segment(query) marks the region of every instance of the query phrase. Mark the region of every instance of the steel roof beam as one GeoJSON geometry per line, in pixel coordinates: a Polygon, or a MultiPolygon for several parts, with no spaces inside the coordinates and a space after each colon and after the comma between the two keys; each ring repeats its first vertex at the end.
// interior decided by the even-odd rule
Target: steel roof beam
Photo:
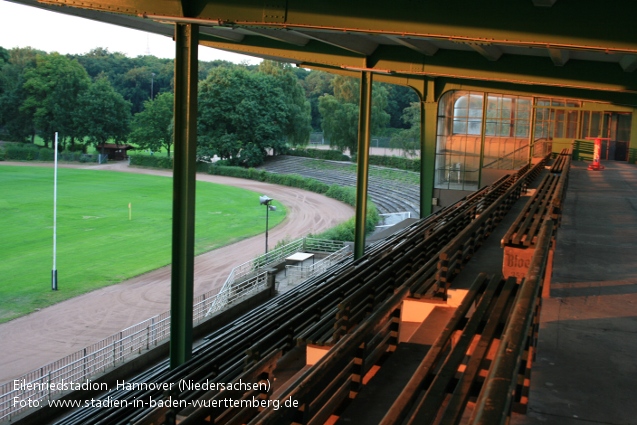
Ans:
{"type": "Polygon", "coordinates": [[[637,68],[637,55],[624,55],[620,61],[620,65],[625,72],[632,72],[636,70],[637,68]]]}
{"type": "Polygon", "coordinates": [[[439,50],[437,46],[430,42],[425,40],[409,38],[388,35],[385,37],[395,42],[411,49],[417,52],[427,56],[432,56],[439,50]]]}
{"type": "Polygon", "coordinates": [[[560,67],[565,65],[568,61],[570,57],[570,53],[566,50],[560,49],[548,49],[549,53],[549,55],[555,66],[559,66],[560,67]]]}
{"type": "Polygon", "coordinates": [[[484,57],[490,61],[497,61],[501,57],[503,53],[501,49],[488,43],[465,43],[468,45],[475,51],[479,53],[484,57]]]}
{"type": "Polygon", "coordinates": [[[300,0],[274,1],[264,7],[262,0],[195,0],[186,3],[189,10],[184,13],[180,2],[175,0],[154,1],[150,0],[87,0],[76,3],[65,0],[42,0],[47,3],[135,15],[149,14],[171,16],[184,16],[207,20],[218,20],[232,25],[296,29],[310,29],[435,39],[548,48],[591,49],[604,52],[637,53],[637,40],[633,35],[634,17],[637,13],[637,2],[601,2],[597,0],[580,0],[576,2],[560,2],[551,7],[536,7],[532,2],[510,1],[449,0],[442,2],[415,2],[408,0],[394,0],[389,8],[387,2],[370,2],[331,0],[300,0]],[[602,21],[613,25],[600,25],[602,21]]]}

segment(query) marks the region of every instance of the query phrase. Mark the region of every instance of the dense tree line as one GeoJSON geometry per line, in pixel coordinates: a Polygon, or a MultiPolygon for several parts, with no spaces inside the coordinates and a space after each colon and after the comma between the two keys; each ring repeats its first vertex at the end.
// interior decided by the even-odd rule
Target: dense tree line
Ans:
{"type": "MultiPolygon", "coordinates": [[[[146,56],[131,58],[99,47],[83,55],[63,55],[26,48],[5,49],[0,46],[0,140],[33,143],[38,135],[48,147],[56,130],[63,149],[83,152],[91,145],[130,142],[143,149],[170,152],[173,132],[172,115],[174,68],[173,60],[146,56]]],[[[199,62],[199,81],[198,155],[204,159],[217,155],[232,164],[259,165],[268,152],[279,153],[308,143],[310,132],[323,132],[332,145],[340,150],[356,151],[359,90],[359,80],[317,71],[310,71],[266,60],[257,66],[238,65],[223,61],[199,62]]],[[[418,130],[414,127],[412,102],[418,101],[416,95],[409,88],[375,83],[373,94],[372,128],[375,135],[393,136],[395,143],[406,144],[418,130]]]]}

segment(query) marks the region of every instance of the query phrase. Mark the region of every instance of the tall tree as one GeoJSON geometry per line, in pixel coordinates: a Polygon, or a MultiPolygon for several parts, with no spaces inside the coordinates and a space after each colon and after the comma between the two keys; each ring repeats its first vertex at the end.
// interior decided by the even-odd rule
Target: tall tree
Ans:
{"type": "Polygon", "coordinates": [[[213,69],[199,87],[198,147],[198,156],[206,158],[216,155],[238,164],[243,163],[249,166],[256,166],[263,162],[268,149],[278,150],[284,145],[285,127],[289,123],[288,109],[285,102],[286,97],[271,76],[262,73],[252,72],[241,66],[230,68],[221,67],[213,69]]]}
{"type": "Polygon", "coordinates": [[[122,93],[125,98],[130,101],[133,106],[133,113],[136,113],[142,110],[144,101],[150,99],[151,95],[151,88],[154,92],[154,74],[150,68],[145,66],[141,67],[133,68],[123,75],[122,93]]]}
{"type": "Polygon", "coordinates": [[[9,62],[9,56],[10,58],[9,52],[8,50],[0,46],[0,69],[2,68],[4,64],[9,62]]]}
{"type": "Polygon", "coordinates": [[[407,108],[414,102],[418,102],[418,96],[412,88],[405,86],[382,83],[381,84],[388,92],[386,111],[389,113],[390,117],[389,127],[394,128],[409,128],[409,124],[403,120],[403,111],[407,108]]]}
{"type": "Polygon", "coordinates": [[[36,55],[46,53],[29,48],[16,48],[8,51],[8,60],[0,70],[0,126],[3,130],[3,139],[24,142],[30,139],[32,143],[35,136],[35,128],[32,114],[27,111],[22,110],[21,106],[27,98],[27,92],[24,88],[25,75],[28,70],[36,67],[36,55]]]}
{"type": "Polygon", "coordinates": [[[116,143],[125,141],[129,133],[130,114],[131,104],[114,90],[105,75],[100,75],[78,98],[74,116],[76,126],[79,132],[88,142],[98,146],[103,145],[111,139],[116,143]]]}
{"type": "Polygon", "coordinates": [[[144,109],[133,117],[131,137],[131,141],[143,149],[149,149],[152,151],[158,151],[162,148],[165,148],[169,157],[173,140],[173,109],[174,97],[172,93],[168,92],[159,94],[155,99],[144,102],[144,109]]]}
{"type": "Polygon", "coordinates": [[[87,89],[90,83],[90,79],[86,71],[76,60],[72,60],[57,53],[53,53],[49,55],[38,55],[36,59],[36,67],[28,70],[25,74],[26,79],[24,86],[27,96],[22,106],[22,110],[32,114],[38,134],[42,137],[46,145],[53,140],[55,131],[60,133],[62,139],[70,138],[74,139],[79,136],[73,112],[76,106],[80,94],[87,89]]]}
{"type": "Polygon", "coordinates": [[[393,135],[390,140],[390,145],[392,148],[402,150],[404,156],[414,155],[420,148],[420,115],[421,107],[420,102],[411,102],[410,107],[404,108],[402,120],[408,128],[402,129],[393,135]]]}
{"type": "Polygon", "coordinates": [[[321,131],[322,116],[319,110],[319,98],[324,95],[332,95],[334,94],[332,82],[336,75],[325,72],[313,70],[306,77],[302,83],[306,92],[306,97],[310,103],[311,109],[311,124],[314,131],[321,131]]]}
{"type": "Polygon", "coordinates": [[[84,66],[91,77],[95,78],[101,74],[105,74],[113,86],[124,98],[132,103],[132,109],[134,113],[141,111],[143,107],[143,102],[160,93],[172,90],[172,82],[174,74],[174,61],[170,59],[162,59],[149,55],[130,58],[119,52],[112,53],[104,48],[95,48],[85,55],[79,55],[73,56],[84,66]]]}
{"type": "MultiPolygon", "coordinates": [[[[358,120],[360,97],[360,80],[353,78],[338,76],[332,81],[334,95],[325,94],[319,98],[319,109],[323,119],[322,126],[325,137],[330,141],[330,145],[343,151],[348,148],[352,154],[356,151],[358,140],[358,120]]],[[[371,128],[372,134],[378,134],[387,126],[390,116],[385,110],[387,106],[387,90],[382,86],[375,83],[373,87],[372,94],[371,128]]]]}
{"type": "Polygon", "coordinates": [[[310,105],[306,98],[303,88],[299,83],[298,78],[292,67],[288,64],[266,60],[261,62],[258,68],[259,72],[272,76],[273,78],[272,82],[280,88],[284,95],[288,118],[283,130],[285,134],[287,143],[293,146],[304,146],[308,143],[311,130],[311,110],[310,105]]]}

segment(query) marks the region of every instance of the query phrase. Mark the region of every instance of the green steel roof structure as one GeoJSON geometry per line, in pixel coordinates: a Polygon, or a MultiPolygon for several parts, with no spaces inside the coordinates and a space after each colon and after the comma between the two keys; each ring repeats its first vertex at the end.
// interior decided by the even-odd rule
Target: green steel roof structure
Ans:
{"type": "Polygon", "coordinates": [[[19,3],[173,37],[175,23],[197,24],[199,44],[258,57],[294,63],[300,66],[345,73],[367,70],[378,72],[375,79],[400,84],[422,86],[417,82],[429,78],[468,82],[475,81],[524,86],[533,91],[604,101],[633,107],[637,105],[637,36],[634,19],[637,14],[637,4],[630,0],[601,1],[597,0],[454,0],[422,1],[404,0],[388,1],[282,0],[261,1],[249,0],[161,0],[43,0],[10,0],[19,3]]]}
{"type": "MultiPolygon", "coordinates": [[[[189,359],[192,351],[192,316],[194,249],[194,194],[196,162],[197,72],[197,46],[201,45],[361,78],[355,252],[357,259],[364,255],[364,221],[366,207],[372,80],[411,86],[418,92],[421,100],[421,215],[431,213],[435,149],[437,102],[443,92],[454,88],[575,98],[605,104],[614,109],[635,113],[637,106],[637,32],[635,28],[637,2],[630,0],[403,0],[384,1],[376,0],[230,0],[10,0],[17,3],[173,37],[176,44],[175,69],[175,117],[171,310],[171,363],[174,368],[189,359]]],[[[637,120],[633,119],[631,139],[637,140],[637,120]]]]}

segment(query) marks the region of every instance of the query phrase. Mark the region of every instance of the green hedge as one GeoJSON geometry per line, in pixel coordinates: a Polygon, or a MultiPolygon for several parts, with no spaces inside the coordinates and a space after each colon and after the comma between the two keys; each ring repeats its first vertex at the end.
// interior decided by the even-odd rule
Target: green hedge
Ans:
{"type": "Polygon", "coordinates": [[[40,149],[33,145],[10,145],[5,148],[5,156],[6,160],[14,160],[29,161],[38,160],[39,158],[40,149]]]}
{"type": "MultiPolygon", "coordinates": [[[[30,161],[45,161],[50,162],[54,161],[54,150],[47,148],[40,148],[34,145],[29,144],[27,145],[10,145],[5,148],[4,156],[4,160],[30,161]]],[[[76,152],[64,151],[59,154],[58,160],[62,161],[91,162],[98,162],[98,155],[91,155],[80,152],[76,152]]]]}
{"type": "Polygon", "coordinates": [[[130,165],[150,167],[156,168],[169,169],[173,169],[173,157],[159,156],[151,155],[153,156],[139,155],[131,155],[130,158],[130,165]]]}
{"type": "Polygon", "coordinates": [[[297,149],[295,150],[290,150],[286,153],[291,156],[307,157],[311,158],[328,160],[343,161],[350,161],[350,157],[337,150],[331,150],[309,149],[297,149]]]}
{"type": "Polygon", "coordinates": [[[421,162],[420,159],[410,159],[402,157],[390,156],[384,156],[370,155],[369,160],[370,165],[384,166],[385,167],[418,172],[420,171],[420,166],[421,162]]]}
{"type": "MultiPolygon", "coordinates": [[[[86,163],[91,162],[98,162],[99,158],[98,154],[85,154],[81,152],[77,151],[71,151],[65,150],[59,154],[58,159],[62,161],[69,161],[86,163]]],[[[52,156],[50,160],[53,160],[52,156]]]]}
{"type": "MultiPolygon", "coordinates": [[[[241,178],[300,188],[306,190],[325,195],[331,198],[336,199],[349,205],[355,206],[356,200],[356,192],[354,188],[335,185],[329,185],[311,178],[304,177],[299,175],[288,175],[271,173],[264,170],[248,169],[237,167],[217,165],[210,166],[210,174],[241,178]]],[[[353,241],[354,237],[355,219],[353,218],[343,223],[316,236],[320,238],[345,241],[353,241]]],[[[366,228],[369,232],[373,231],[380,218],[376,206],[370,202],[368,204],[366,220],[366,228]]]]}
{"type": "MultiPolygon", "coordinates": [[[[150,155],[130,155],[130,165],[166,169],[173,169],[173,158],[171,157],[150,155]]],[[[209,172],[211,164],[206,162],[198,162],[196,168],[198,172],[209,172]]]]}

